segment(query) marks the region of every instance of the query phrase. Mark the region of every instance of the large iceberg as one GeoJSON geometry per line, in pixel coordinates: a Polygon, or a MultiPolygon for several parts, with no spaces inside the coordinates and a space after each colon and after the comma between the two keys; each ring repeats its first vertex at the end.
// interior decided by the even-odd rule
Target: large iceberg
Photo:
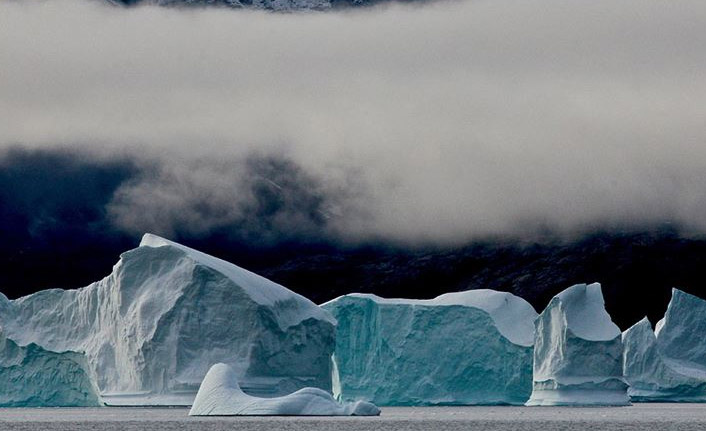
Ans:
{"type": "Polygon", "coordinates": [[[628,392],[632,401],[706,402],[706,341],[704,337],[706,329],[706,301],[673,288],[671,300],[664,318],[657,325],[656,335],[646,317],[623,333],[624,352],[624,377],[630,385],[628,392]]]}
{"type": "Polygon", "coordinates": [[[233,367],[246,391],[271,396],[288,393],[310,386],[331,390],[331,357],[334,347],[335,320],[329,314],[307,299],[273,282],[229,263],[147,233],[138,248],[124,253],[108,277],[85,288],[74,290],[47,290],[12,301],[0,295],[0,321],[9,337],[21,344],[35,343],[48,351],[84,351],[90,372],[107,404],[138,405],[161,404],[190,405],[203,378],[212,364],[223,362],[233,367]]]}
{"type": "Polygon", "coordinates": [[[353,403],[339,404],[329,393],[318,388],[304,388],[290,394],[281,397],[267,398],[259,398],[245,394],[239,386],[237,373],[230,366],[221,363],[213,366],[209,371],[203,381],[189,413],[190,416],[225,415],[249,415],[266,416],[270,415],[323,416],[336,416],[347,415],[364,416],[379,415],[380,411],[375,405],[361,401],[353,403]]]}
{"type": "Polygon", "coordinates": [[[21,346],[5,336],[0,328],[0,407],[35,407],[40,406],[69,407],[101,406],[97,391],[88,374],[85,358],[82,354],[75,352],[50,352],[35,344],[21,346]]]}
{"type": "Polygon", "coordinates": [[[483,404],[523,404],[530,396],[534,320],[537,314],[529,303],[509,293],[486,290],[472,290],[442,295],[432,300],[385,299],[369,294],[346,295],[321,305],[338,319],[334,365],[334,396],[343,401],[365,400],[381,405],[460,405],[483,404]]]}
{"type": "Polygon", "coordinates": [[[600,283],[588,285],[581,284],[570,287],[554,297],[536,321],[534,351],[533,380],[533,391],[527,406],[574,405],[628,405],[627,386],[622,377],[623,348],[620,330],[612,321],[605,309],[600,283]]]}

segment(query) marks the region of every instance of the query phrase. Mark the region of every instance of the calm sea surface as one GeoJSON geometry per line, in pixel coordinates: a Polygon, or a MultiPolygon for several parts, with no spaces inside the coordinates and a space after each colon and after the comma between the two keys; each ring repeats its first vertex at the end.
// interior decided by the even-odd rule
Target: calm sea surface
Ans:
{"type": "Polygon", "coordinates": [[[686,430],[706,431],[706,404],[639,404],[631,407],[611,408],[546,408],[506,407],[437,407],[415,408],[384,408],[380,417],[319,417],[315,418],[295,417],[219,417],[193,418],[187,416],[188,410],[180,408],[89,408],[0,409],[0,430],[138,430],[151,431],[174,430],[206,430],[210,431],[231,430],[293,431],[326,430],[338,431],[357,430],[428,430],[432,431],[487,430],[686,430]]]}

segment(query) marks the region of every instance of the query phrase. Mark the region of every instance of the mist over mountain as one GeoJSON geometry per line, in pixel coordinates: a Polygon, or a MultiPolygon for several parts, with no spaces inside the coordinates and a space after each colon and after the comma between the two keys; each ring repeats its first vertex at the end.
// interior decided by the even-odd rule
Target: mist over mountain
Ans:
{"type": "MultiPolygon", "coordinates": [[[[449,291],[486,288],[512,292],[524,298],[541,310],[552,296],[571,284],[597,281],[603,283],[607,306],[617,323],[625,328],[647,314],[654,323],[663,314],[673,286],[706,297],[702,269],[706,263],[706,239],[684,236],[668,225],[629,230],[603,230],[574,237],[541,236],[527,237],[496,236],[476,239],[461,245],[426,244],[414,245],[379,240],[359,242],[344,241],[327,228],[335,214],[327,210],[333,198],[326,195],[315,179],[290,160],[274,156],[253,155],[234,165],[249,181],[236,187],[250,198],[241,201],[242,208],[226,218],[206,195],[189,210],[198,212],[198,219],[224,221],[205,230],[188,225],[188,219],[169,222],[172,213],[162,213],[163,227],[158,226],[159,217],[150,221],[149,229],[264,275],[319,303],[349,292],[369,292],[388,297],[430,298],[449,291]]],[[[58,150],[29,150],[16,147],[0,156],[0,291],[13,298],[47,288],[79,288],[107,275],[120,253],[136,246],[142,234],[124,222],[124,194],[142,181],[153,179],[156,165],[128,157],[104,159],[68,147],[58,150]],[[115,206],[123,208],[116,215],[115,206]]],[[[150,211],[143,206],[135,210],[135,216],[150,211]]]]}

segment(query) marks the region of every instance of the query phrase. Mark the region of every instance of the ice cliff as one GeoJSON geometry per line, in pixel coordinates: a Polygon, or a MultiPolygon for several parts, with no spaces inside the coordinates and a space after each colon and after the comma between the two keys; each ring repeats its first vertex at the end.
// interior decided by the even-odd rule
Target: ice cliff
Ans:
{"type": "Polygon", "coordinates": [[[55,407],[59,406],[68,407],[101,406],[97,391],[86,371],[87,367],[84,356],[76,352],[50,352],[35,344],[21,346],[5,336],[0,328],[0,407],[55,407]]]}
{"type": "Polygon", "coordinates": [[[511,294],[489,290],[474,290],[443,295],[431,300],[387,299],[365,294],[346,295],[321,305],[338,319],[335,356],[334,395],[342,401],[365,400],[381,405],[523,404],[530,396],[534,320],[538,314],[526,301],[511,294]]]}
{"type": "Polygon", "coordinates": [[[588,285],[582,284],[570,287],[554,297],[536,321],[535,332],[533,375],[533,391],[527,406],[561,405],[628,405],[627,386],[622,377],[623,348],[620,330],[612,321],[605,309],[600,283],[588,285]]]}
{"type": "Polygon", "coordinates": [[[223,362],[232,366],[246,391],[274,395],[288,393],[309,385],[330,391],[330,358],[334,348],[334,319],[326,312],[308,300],[264,278],[226,262],[150,234],[145,234],[139,247],[123,254],[109,276],[84,288],[66,291],[57,289],[47,290],[12,301],[0,296],[0,321],[8,335],[20,344],[35,343],[48,351],[85,351],[90,374],[107,404],[191,404],[201,381],[212,364],[223,362]]]}
{"type": "Polygon", "coordinates": [[[706,341],[704,337],[706,329],[706,301],[673,288],[671,300],[664,318],[657,325],[657,334],[653,332],[649,321],[645,318],[623,333],[624,351],[624,375],[630,386],[628,393],[633,401],[706,402],[706,341]]]}
{"type": "Polygon", "coordinates": [[[189,414],[193,416],[218,415],[255,415],[259,416],[280,415],[323,416],[335,416],[350,415],[363,416],[380,415],[380,410],[372,404],[365,402],[346,403],[340,404],[327,392],[317,388],[304,388],[282,397],[266,398],[253,397],[244,393],[239,386],[237,374],[230,366],[221,363],[213,366],[207,374],[202,383],[189,414]]]}

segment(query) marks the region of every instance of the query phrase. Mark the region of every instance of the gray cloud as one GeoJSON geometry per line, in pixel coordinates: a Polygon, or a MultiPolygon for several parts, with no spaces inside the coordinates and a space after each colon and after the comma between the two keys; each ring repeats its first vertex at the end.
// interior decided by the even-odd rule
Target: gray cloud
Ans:
{"type": "Polygon", "coordinates": [[[141,230],[189,225],[196,232],[229,223],[249,209],[251,182],[234,167],[254,153],[283,155],[305,173],[325,199],[326,232],[348,239],[375,238],[409,241],[457,242],[488,234],[526,234],[542,227],[566,234],[600,226],[630,226],[672,222],[697,233],[706,233],[706,73],[706,5],[703,1],[613,0],[542,0],[537,2],[498,0],[430,3],[423,6],[397,6],[338,13],[277,14],[216,9],[117,8],[90,1],[2,2],[0,15],[0,147],[18,143],[39,149],[72,142],[103,156],[137,153],[155,166],[154,174],[120,188],[109,207],[116,223],[126,229],[141,230]],[[214,207],[206,213],[195,209],[205,202],[214,207]]]}
{"type": "Polygon", "coordinates": [[[279,241],[294,239],[328,240],[333,232],[328,231],[328,220],[336,215],[337,203],[346,196],[346,190],[334,190],[320,179],[311,176],[290,160],[280,155],[253,154],[243,159],[218,161],[214,159],[192,160],[185,164],[157,162],[143,167],[140,173],[117,189],[107,209],[109,219],[124,231],[137,234],[147,231],[174,237],[199,238],[217,231],[229,232],[231,236],[254,241],[259,245],[271,245],[279,241]]]}

